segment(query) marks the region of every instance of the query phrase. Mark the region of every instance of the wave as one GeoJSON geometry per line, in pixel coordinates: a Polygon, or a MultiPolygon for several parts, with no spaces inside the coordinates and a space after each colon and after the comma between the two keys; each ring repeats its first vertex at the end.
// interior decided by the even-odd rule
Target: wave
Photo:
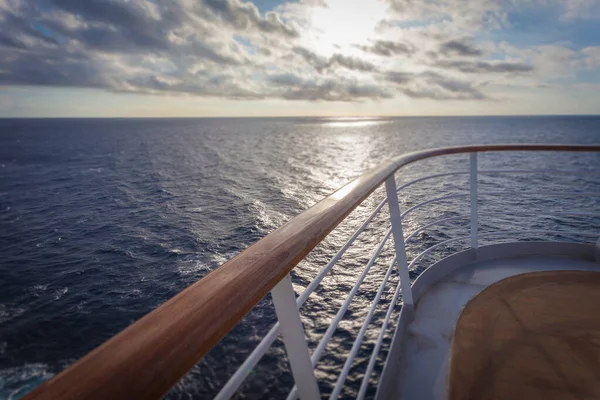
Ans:
{"type": "Polygon", "coordinates": [[[25,308],[8,305],[4,304],[0,304],[0,323],[5,323],[23,314],[26,310],[25,308]]]}
{"type": "Polygon", "coordinates": [[[40,384],[54,375],[47,364],[39,363],[34,363],[16,367],[0,369],[0,397],[10,400],[16,400],[21,398],[40,384]]]}

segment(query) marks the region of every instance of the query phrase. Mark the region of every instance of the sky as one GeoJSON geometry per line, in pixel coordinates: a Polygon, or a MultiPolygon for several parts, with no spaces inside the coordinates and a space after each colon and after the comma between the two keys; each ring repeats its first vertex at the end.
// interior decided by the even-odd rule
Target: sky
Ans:
{"type": "Polygon", "coordinates": [[[256,0],[252,2],[239,0],[0,0],[0,117],[172,117],[446,115],[600,114],[600,0],[256,0]]]}

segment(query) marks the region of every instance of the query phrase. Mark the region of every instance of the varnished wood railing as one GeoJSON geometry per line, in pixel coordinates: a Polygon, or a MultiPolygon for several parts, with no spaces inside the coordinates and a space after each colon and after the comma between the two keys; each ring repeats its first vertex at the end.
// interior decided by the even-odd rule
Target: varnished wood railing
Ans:
{"type": "Polygon", "coordinates": [[[139,320],[27,395],[25,399],[156,399],[161,397],[247,314],[261,298],[271,290],[330,232],[369,195],[401,167],[419,160],[449,154],[497,151],[600,151],[600,145],[581,146],[565,145],[491,145],[452,147],[414,152],[394,158],[367,172],[321,201],[139,320]]]}

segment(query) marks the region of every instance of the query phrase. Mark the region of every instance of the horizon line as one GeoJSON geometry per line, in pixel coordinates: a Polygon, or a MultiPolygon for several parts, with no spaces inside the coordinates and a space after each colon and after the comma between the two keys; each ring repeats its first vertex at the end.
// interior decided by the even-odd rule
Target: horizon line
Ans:
{"type": "Polygon", "coordinates": [[[164,119],[258,119],[316,118],[331,119],[360,119],[393,118],[455,118],[466,117],[473,118],[477,117],[481,118],[504,117],[600,117],[600,112],[595,114],[479,114],[461,115],[457,114],[441,115],[368,115],[348,115],[344,116],[336,115],[314,115],[258,116],[253,115],[243,116],[244,115],[236,116],[22,116],[8,117],[0,116],[0,120],[30,120],[34,119],[38,120],[51,119],[144,119],[153,119],[157,120],[164,119]]]}

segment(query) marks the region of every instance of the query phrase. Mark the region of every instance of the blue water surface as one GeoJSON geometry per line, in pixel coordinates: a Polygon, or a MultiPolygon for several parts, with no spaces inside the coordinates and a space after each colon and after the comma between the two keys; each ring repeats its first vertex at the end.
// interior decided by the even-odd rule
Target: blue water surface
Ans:
{"type": "MultiPolygon", "coordinates": [[[[470,117],[331,119],[326,118],[236,119],[64,119],[0,120],[0,398],[17,398],[48,378],[323,197],[385,159],[411,150],[464,144],[523,143],[600,144],[600,118],[587,116],[551,117],[470,117]]],[[[265,300],[167,395],[171,398],[207,398],[214,395],[276,319],[269,298],[265,300]]],[[[568,226],[577,231],[599,231],[598,219],[574,218],[566,220],[549,216],[552,210],[571,209],[598,210],[598,198],[526,198],[518,200],[488,201],[482,197],[481,207],[490,211],[528,210],[542,219],[498,218],[482,221],[481,230],[512,230],[526,224],[529,229],[552,229],[568,226]]],[[[365,236],[302,309],[310,347],[315,347],[346,293],[366,263],[375,243],[365,236]]],[[[367,280],[317,370],[324,394],[329,393],[379,283],[367,280]]],[[[238,398],[282,398],[293,385],[282,344],[278,341],[246,382],[238,398]]],[[[599,169],[600,157],[592,154],[512,154],[480,156],[481,168],[599,169]]],[[[481,177],[482,189],[520,188],[558,191],[599,190],[597,175],[569,178],[517,176],[509,178],[481,177]]],[[[293,273],[294,285],[299,292],[345,241],[363,215],[360,209],[293,273]]],[[[430,194],[439,196],[467,188],[467,176],[437,181],[431,186],[418,187],[400,199],[406,208],[430,194]]],[[[437,171],[466,168],[468,156],[455,156],[414,165],[397,175],[399,181],[437,171]]],[[[435,215],[450,216],[469,211],[467,200],[441,203],[405,221],[407,231],[435,215]]],[[[355,395],[377,333],[367,337],[342,395],[347,398],[355,395]]],[[[413,257],[429,245],[461,232],[459,225],[422,233],[408,255],[413,257]]]]}

